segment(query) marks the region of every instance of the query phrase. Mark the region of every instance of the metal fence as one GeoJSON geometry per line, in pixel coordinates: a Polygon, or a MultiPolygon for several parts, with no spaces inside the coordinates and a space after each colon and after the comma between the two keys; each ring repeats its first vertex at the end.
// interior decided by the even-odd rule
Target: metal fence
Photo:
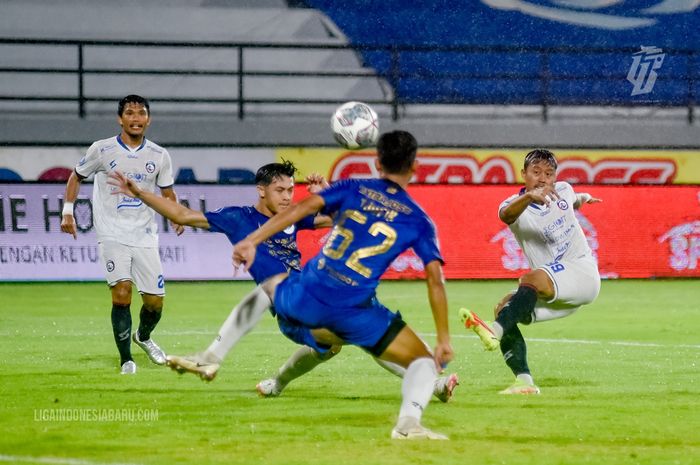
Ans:
{"type": "Polygon", "coordinates": [[[692,124],[700,80],[697,51],[685,50],[665,51],[668,57],[664,68],[656,72],[639,69],[656,80],[654,94],[631,95],[628,69],[637,50],[614,48],[459,46],[381,46],[310,43],[176,42],[20,39],[0,39],[0,50],[14,46],[14,59],[8,54],[0,54],[0,102],[32,103],[35,110],[59,101],[74,104],[79,117],[84,118],[90,113],[89,104],[97,102],[113,102],[117,96],[109,92],[109,78],[133,79],[146,76],[155,80],[167,77],[199,77],[231,79],[234,84],[198,89],[197,95],[184,95],[180,90],[163,88],[147,97],[153,102],[173,103],[220,104],[230,107],[241,120],[247,117],[251,106],[282,105],[338,104],[350,99],[361,99],[369,103],[389,106],[394,120],[400,119],[402,107],[408,105],[540,105],[542,118],[546,122],[550,106],[641,106],[686,108],[688,122],[692,124]],[[121,61],[93,64],[85,56],[141,48],[157,56],[159,50],[228,50],[234,58],[217,66],[199,67],[177,64],[137,67],[121,61]],[[357,53],[360,65],[354,68],[305,69],[301,66],[267,69],[249,65],[249,57],[263,50],[275,50],[282,59],[284,54],[302,51],[331,51],[357,53]],[[308,91],[295,93],[295,83],[301,80],[331,80],[349,78],[372,79],[389,89],[385,93],[320,95],[308,91]],[[42,63],[40,53],[30,60],[22,60],[22,50],[42,49],[45,56],[51,57],[54,47],[73,57],[57,65],[51,58],[42,63]],[[265,95],[255,91],[255,78],[274,79],[274,88],[287,89],[288,95],[265,95]],[[12,85],[28,76],[41,77],[37,91],[12,85]],[[71,76],[70,84],[54,85],[52,80],[61,76],[71,76]],[[85,84],[89,78],[99,83],[90,89],[85,84]],[[51,89],[62,87],[60,92],[51,89]]]}

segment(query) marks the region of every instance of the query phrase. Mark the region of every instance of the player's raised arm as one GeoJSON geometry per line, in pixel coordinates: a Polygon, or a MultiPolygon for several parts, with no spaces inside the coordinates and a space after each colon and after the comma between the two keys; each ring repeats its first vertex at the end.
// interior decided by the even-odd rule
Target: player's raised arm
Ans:
{"type": "Polygon", "coordinates": [[[590,193],[576,193],[576,200],[574,204],[574,209],[579,209],[582,205],[587,203],[589,204],[602,202],[602,199],[593,197],[590,193]]]}
{"type": "Polygon", "coordinates": [[[324,201],[322,197],[318,195],[313,195],[294,205],[272,217],[264,224],[245,238],[234,245],[233,258],[234,264],[239,265],[244,262],[246,270],[250,268],[255,258],[255,250],[258,245],[276,233],[283,230],[289,226],[296,223],[307,216],[316,214],[324,207],[324,201]]]}
{"type": "Polygon", "coordinates": [[[201,212],[190,209],[168,198],[140,189],[133,181],[129,179],[122,173],[118,171],[109,172],[109,178],[108,183],[118,189],[113,194],[122,194],[142,200],[144,203],[163,216],[172,221],[179,224],[197,227],[205,229],[209,229],[210,225],[204,214],[201,212]]]}

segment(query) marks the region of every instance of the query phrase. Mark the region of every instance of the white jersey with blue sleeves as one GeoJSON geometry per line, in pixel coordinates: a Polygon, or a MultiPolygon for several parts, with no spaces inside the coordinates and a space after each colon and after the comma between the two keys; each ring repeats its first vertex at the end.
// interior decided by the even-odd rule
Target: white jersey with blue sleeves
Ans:
{"type": "Polygon", "coordinates": [[[158,230],[154,211],[140,200],[121,194],[112,195],[115,188],[107,183],[109,172],[117,170],[135,182],[139,188],[153,193],[157,188],[167,188],[174,184],[170,154],[163,148],[147,139],[137,148],[132,149],[122,142],[119,136],[110,138],[94,142],[75,168],[76,173],[82,177],[87,177],[94,174],[93,199],[93,220],[99,242],[110,240],[130,246],[143,247],[158,247],[158,230]]]}
{"type": "MultiPolygon", "coordinates": [[[[571,185],[565,182],[555,182],[555,189],[560,198],[546,206],[533,203],[509,226],[528,260],[531,269],[536,269],[550,263],[564,259],[573,259],[593,255],[582,229],[575,215],[574,206],[576,195],[571,185]]],[[[499,212],[522,194],[522,192],[510,197],[501,203],[499,212]]]]}

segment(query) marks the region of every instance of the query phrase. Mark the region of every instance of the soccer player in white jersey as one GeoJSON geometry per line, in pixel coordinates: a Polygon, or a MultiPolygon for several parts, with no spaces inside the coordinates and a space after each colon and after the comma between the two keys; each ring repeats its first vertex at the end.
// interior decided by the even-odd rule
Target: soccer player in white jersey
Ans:
{"type": "MultiPolygon", "coordinates": [[[[108,173],[119,169],[143,189],[153,192],[158,186],[162,196],[173,201],[177,201],[173,186],[174,182],[170,155],[165,149],[145,138],[145,133],[150,123],[150,108],[147,99],[137,95],[128,95],[118,103],[118,120],[122,132],[114,137],[94,142],[76,166],[67,183],[62,216],[61,230],[77,239],[77,229],[73,214],[73,203],[77,197],[82,180],[94,174],[93,199],[93,220],[98,239],[98,249],[112,297],[111,319],[115,341],[120,355],[121,374],[134,374],[137,370],[131,354],[132,323],[130,308],[132,296],[132,281],[136,286],[143,299],[138,329],[133,332],[133,341],[144,350],[152,362],[163,366],[166,361],[164,352],[150,337],[162,314],[164,292],[164,282],[158,247],[158,230],[154,211],[140,200],[124,195],[111,195],[114,188],[107,183],[108,173]]],[[[176,226],[177,235],[182,234],[183,226],[176,226]]]]}
{"type": "Polygon", "coordinates": [[[585,203],[594,203],[602,201],[586,193],[575,193],[571,185],[565,182],[556,182],[557,161],[550,150],[536,149],[526,155],[522,172],[525,185],[518,194],[510,196],[499,206],[499,218],[509,226],[528,260],[531,271],[520,277],[518,289],[505,296],[495,308],[495,321],[492,326],[487,325],[472,311],[460,308],[460,315],[466,327],[476,331],[487,350],[494,350],[500,346],[505,362],[516,376],[515,383],[500,393],[505,394],[539,394],[540,390],[535,384],[528,367],[525,341],[517,325],[550,320],[570,315],[583,305],[591,303],[598,295],[600,288],[600,278],[596,261],[574,212],[585,203]]]}

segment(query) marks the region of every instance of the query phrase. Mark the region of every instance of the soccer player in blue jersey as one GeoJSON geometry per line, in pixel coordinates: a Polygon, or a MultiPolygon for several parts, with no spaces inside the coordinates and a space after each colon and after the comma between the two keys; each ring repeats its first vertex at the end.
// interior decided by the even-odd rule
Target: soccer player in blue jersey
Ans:
{"type": "MultiPolygon", "coordinates": [[[[441,258],[434,225],[427,215],[405,190],[415,170],[417,145],[415,138],[406,131],[393,131],[382,135],[377,143],[378,158],[375,162],[382,178],[371,180],[349,180],[341,181],[278,214],[234,246],[234,262],[254,266],[259,245],[280,231],[306,217],[320,212],[333,217],[334,225],[331,235],[322,251],[309,262],[300,273],[273,276],[261,286],[273,299],[278,321],[285,334],[297,343],[305,344],[323,353],[333,345],[348,343],[359,346],[374,356],[406,368],[402,388],[403,400],[398,419],[390,437],[398,439],[448,439],[443,435],[429,430],[420,424],[422,414],[431,396],[438,370],[452,359],[453,355],[448,328],[447,305],[441,258]],[[437,344],[433,353],[398,314],[379,303],[375,292],[381,276],[397,256],[411,247],[425,264],[429,300],[437,332],[437,344]]],[[[245,309],[249,310],[257,304],[251,300],[245,309]]]]}
{"type": "MultiPolygon", "coordinates": [[[[119,173],[113,173],[111,184],[118,188],[118,192],[138,198],[158,212],[175,223],[198,227],[225,234],[233,244],[255,230],[269,218],[289,207],[293,196],[295,166],[290,162],[267,164],[258,170],[255,178],[259,199],[255,206],[245,207],[228,207],[212,212],[203,213],[180,205],[162,202],[159,197],[140,190],[133,183],[119,173]]],[[[168,355],[168,365],[180,372],[190,372],[207,381],[214,379],[224,358],[241,337],[254,326],[271,303],[262,289],[256,288],[250,298],[260,303],[242,319],[239,313],[241,305],[235,307],[220,329],[216,338],[205,351],[189,356],[168,355]]],[[[296,234],[298,230],[332,226],[330,216],[314,215],[302,219],[293,226],[278,233],[259,246],[258,259],[249,271],[258,284],[275,275],[300,270],[300,254],[296,247],[296,234]]],[[[340,346],[336,345],[322,354],[310,347],[300,347],[282,367],[276,377],[261,382],[256,387],[262,396],[277,396],[286,385],[334,356],[340,351],[340,346]]],[[[434,393],[440,401],[448,402],[459,380],[455,374],[440,378],[435,382],[434,393]]],[[[314,193],[329,185],[321,175],[312,174],[307,179],[309,191],[314,193]]],[[[385,370],[402,377],[405,369],[393,363],[376,360],[385,370]]]]}

